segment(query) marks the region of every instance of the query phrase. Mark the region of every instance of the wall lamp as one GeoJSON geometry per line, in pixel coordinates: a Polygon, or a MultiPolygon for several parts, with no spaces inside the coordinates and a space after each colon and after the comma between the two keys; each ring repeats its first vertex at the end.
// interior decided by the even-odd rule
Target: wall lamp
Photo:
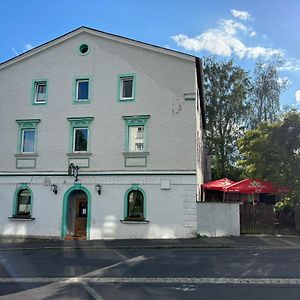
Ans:
{"type": "Polygon", "coordinates": [[[79,167],[77,164],[76,166],[72,163],[70,163],[68,167],[68,174],[69,176],[73,175],[75,178],[75,182],[79,181],[78,180],[79,171],[79,167]]]}
{"type": "Polygon", "coordinates": [[[57,187],[57,185],[56,184],[52,184],[51,187],[51,191],[56,195],[58,190],[57,187]]]}
{"type": "Polygon", "coordinates": [[[95,189],[99,196],[100,194],[101,196],[102,188],[100,184],[99,184],[98,183],[95,187],[95,189]]]}

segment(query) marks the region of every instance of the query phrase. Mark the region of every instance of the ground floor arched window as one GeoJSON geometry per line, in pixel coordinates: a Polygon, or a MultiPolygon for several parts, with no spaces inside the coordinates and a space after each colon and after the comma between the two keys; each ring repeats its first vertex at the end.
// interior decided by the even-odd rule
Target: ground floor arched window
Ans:
{"type": "Polygon", "coordinates": [[[32,206],[32,193],[30,189],[26,187],[21,187],[16,191],[15,195],[14,204],[14,208],[13,217],[20,218],[31,218],[32,206]]]}
{"type": "Polygon", "coordinates": [[[146,220],[145,219],[145,194],[141,189],[137,187],[133,187],[126,192],[125,199],[125,220],[140,221],[146,220]]]}

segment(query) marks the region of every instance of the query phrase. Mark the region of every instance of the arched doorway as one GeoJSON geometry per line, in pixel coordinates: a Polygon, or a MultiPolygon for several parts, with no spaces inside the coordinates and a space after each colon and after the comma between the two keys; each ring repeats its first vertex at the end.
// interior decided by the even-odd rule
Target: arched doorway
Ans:
{"type": "Polygon", "coordinates": [[[90,213],[91,201],[91,197],[89,191],[84,187],[80,184],[76,184],[68,190],[64,195],[63,206],[62,222],[61,239],[89,239],[90,235],[90,219],[91,211],[90,213]]]}

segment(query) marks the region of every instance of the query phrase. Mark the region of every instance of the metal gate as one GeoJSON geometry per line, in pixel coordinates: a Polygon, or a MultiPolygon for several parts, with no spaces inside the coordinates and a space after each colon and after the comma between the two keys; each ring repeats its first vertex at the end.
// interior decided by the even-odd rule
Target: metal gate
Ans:
{"type": "Polygon", "coordinates": [[[240,204],[240,234],[275,234],[274,217],[274,205],[260,204],[240,204]]]}

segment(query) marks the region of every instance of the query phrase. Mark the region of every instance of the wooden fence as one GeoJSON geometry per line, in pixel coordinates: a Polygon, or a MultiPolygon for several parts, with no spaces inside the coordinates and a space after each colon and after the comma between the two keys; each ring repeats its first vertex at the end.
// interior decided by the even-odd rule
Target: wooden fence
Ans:
{"type": "Polygon", "coordinates": [[[253,205],[251,204],[240,204],[240,234],[274,234],[275,230],[274,213],[274,205],[260,204],[253,205]]]}

